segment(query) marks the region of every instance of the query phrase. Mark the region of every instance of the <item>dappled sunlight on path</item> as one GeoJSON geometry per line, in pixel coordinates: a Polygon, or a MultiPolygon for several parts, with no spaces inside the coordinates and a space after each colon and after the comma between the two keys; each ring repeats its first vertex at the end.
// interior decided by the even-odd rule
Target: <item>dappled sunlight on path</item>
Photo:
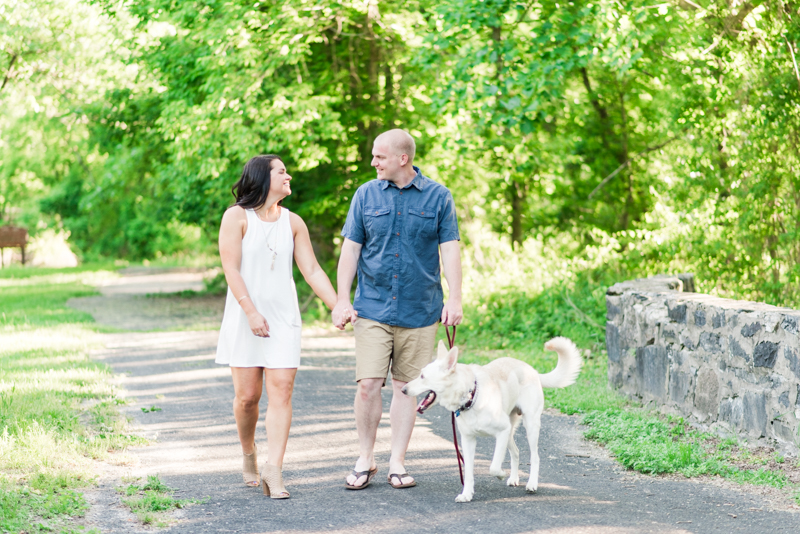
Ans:
{"type": "MultiPolygon", "coordinates": [[[[577,420],[548,409],[543,416],[540,444],[541,469],[539,491],[533,496],[520,487],[509,487],[487,473],[494,442],[479,438],[476,459],[476,493],[472,503],[456,504],[454,499],[461,489],[454,455],[449,413],[437,406],[418,419],[405,464],[419,484],[414,488],[396,491],[387,484],[390,435],[388,412],[392,388],[383,389],[384,412],[378,431],[376,458],[379,471],[369,488],[362,491],[347,491],[343,484],[357,457],[357,437],[353,413],[355,356],[353,335],[324,328],[304,328],[301,357],[293,399],[294,417],[284,464],[284,477],[292,498],[277,502],[242,484],[240,448],[232,412],[233,390],[229,367],[214,364],[218,329],[195,331],[129,332],[98,335],[104,348],[94,351],[93,358],[111,366],[130,403],[124,409],[137,432],[152,440],[152,445],[131,450],[107,467],[102,488],[86,494],[95,505],[87,516],[89,525],[111,533],[142,532],[112,489],[130,476],[159,475],[168,486],[179,489],[175,497],[205,499],[204,503],[177,511],[173,516],[180,521],[169,530],[176,533],[259,532],[351,532],[365,529],[377,533],[440,532],[489,532],[565,534],[653,532],[675,534],[690,532],[800,532],[800,516],[782,512],[765,512],[765,502],[757,497],[694,482],[675,482],[626,473],[601,450],[582,439],[577,420]]],[[[171,306],[188,306],[185,302],[170,303],[170,299],[117,294],[97,298],[97,319],[150,328],[169,329],[171,306]],[[122,299],[139,304],[129,308],[115,309],[122,299]],[[142,301],[158,312],[152,317],[142,301]],[[115,310],[107,317],[102,310],[115,310]]],[[[267,446],[262,418],[269,401],[263,396],[260,406],[262,416],[257,435],[261,465],[266,459],[267,446]]],[[[523,484],[527,477],[529,453],[523,430],[517,433],[523,484]]]]}
{"type": "MultiPolygon", "coordinates": [[[[177,511],[178,522],[169,532],[350,532],[363,529],[378,533],[437,532],[540,532],[554,534],[658,532],[662,533],[760,531],[798,528],[799,516],[785,513],[750,513],[747,509],[764,507],[753,497],[689,482],[672,482],[626,474],[592,445],[581,440],[575,419],[550,413],[544,415],[540,452],[542,464],[538,494],[526,494],[523,487],[510,487],[487,474],[492,445],[490,439],[479,440],[476,464],[476,495],[472,504],[453,503],[460,489],[452,444],[449,414],[437,407],[418,420],[405,467],[420,483],[410,490],[394,490],[386,483],[390,435],[388,412],[391,388],[384,388],[384,414],[379,427],[376,455],[379,471],[370,488],[356,492],[344,490],[343,483],[357,456],[357,439],[352,408],[355,391],[353,335],[322,329],[306,329],[302,345],[302,362],[296,380],[293,423],[284,465],[284,478],[293,498],[280,502],[264,498],[259,490],[241,484],[241,455],[231,408],[233,392],[229,368],[214,364],[217,331],[102,334],[105,347],[93,356],[113,368],[131,403],[125,409],[140,433],[154,441],[153,445],[129,451],[136,461],[117,470],[116,476],[157,474],[183,498],[208,498],[208,502],[177,511]],[[723,509],[716,506],[723,502],[734,504],[723,509]]],[[[131,523],[108,520],[95,509],[89,516],[105,532],[135,532],[131,523]]],[[[262,464],[267,450],[262,418],[257,436],[262,464]]],[[[522,431],[516,436],[523,460],[529,455],[522,431]]],[[[268,400],[262,397],[262,417],[268,400]]]]}

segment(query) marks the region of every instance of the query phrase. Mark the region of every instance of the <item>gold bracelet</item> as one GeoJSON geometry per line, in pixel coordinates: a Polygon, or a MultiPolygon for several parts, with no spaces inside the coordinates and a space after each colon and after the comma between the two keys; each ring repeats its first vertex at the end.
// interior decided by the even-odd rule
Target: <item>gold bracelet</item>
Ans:
{"type": "Polygon", "coordinates": [[[242,303],[240,302],[246,298],[249,298],[249,295],[245,295],[237,300],[239,301],[237,302],[242,303]]]}

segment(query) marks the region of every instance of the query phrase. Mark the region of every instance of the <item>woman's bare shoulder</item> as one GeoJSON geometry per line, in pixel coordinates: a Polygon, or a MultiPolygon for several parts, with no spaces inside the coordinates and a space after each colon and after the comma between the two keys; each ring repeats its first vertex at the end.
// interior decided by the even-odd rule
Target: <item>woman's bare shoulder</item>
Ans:
{"type": "Polygon", "coordinates": [[[233,221],[246,219],[246,210],[242,207],[238,205],[233,205],[227,209],[223,215],[223,221],[228,220],[233,220],[233,221]]]}
{"type": "Polygon", "coordinates": [[[220,226],[220,232],[229,232],[236,231],[233,229],[240,229],[243,236],[247,228],[247,219],[246,210],[240,206],[235,205],[228,208],[223,215],[220,226]]]}
{"type": "Polygon", "coordinates": [[[292,235],[296,238],[300,234],[307,234],[308,232],[307,226],[301,217],[293,212],[289,212],[290,216],[290,226],[292,231],[292,235]]]}

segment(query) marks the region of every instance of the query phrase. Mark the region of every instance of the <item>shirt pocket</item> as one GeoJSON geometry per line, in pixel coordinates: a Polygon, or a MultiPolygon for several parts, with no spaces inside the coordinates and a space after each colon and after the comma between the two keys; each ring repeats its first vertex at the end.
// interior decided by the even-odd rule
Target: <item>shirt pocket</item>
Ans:
{"type": "Polygon", "coordinates": [[[410,208],[407,209],[409,215],[408,220],[408,231],[412,236],[427,239],[433,239],[437,236],[436,213],[436,208],[420,207],[410,208]]]}
{"type": "Polygon", "coordinates": [[[387,235],[389,233],[392,220],[390,216],[391,208],[378,206],[378,207],[372,206],[374,207],[366,207],[364,211],[365,230],[370,236],[379,237],[387,235]]]}

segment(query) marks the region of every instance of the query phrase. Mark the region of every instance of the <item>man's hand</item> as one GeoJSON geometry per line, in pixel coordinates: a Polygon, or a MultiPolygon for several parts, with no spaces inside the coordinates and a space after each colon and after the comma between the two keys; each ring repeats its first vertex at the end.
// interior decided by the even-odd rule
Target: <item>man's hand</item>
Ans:
{"type": "Polygon", "coordinates": [[[460,301],[455,301],[452,299],[448,299],[443,308],[441,318],[441,322],[446,326],[454,326],[458,325],[462,322],[463,316],[462,306],[460,301]]]}
{"type": "Polygon", "coordinates": [[[332,320],[335,327],[343,331],[347,322],[351,322],[355,323],[357,315],[356,311],[352,309],[349,301],[338,301],[332,312],[332,320]]]}

